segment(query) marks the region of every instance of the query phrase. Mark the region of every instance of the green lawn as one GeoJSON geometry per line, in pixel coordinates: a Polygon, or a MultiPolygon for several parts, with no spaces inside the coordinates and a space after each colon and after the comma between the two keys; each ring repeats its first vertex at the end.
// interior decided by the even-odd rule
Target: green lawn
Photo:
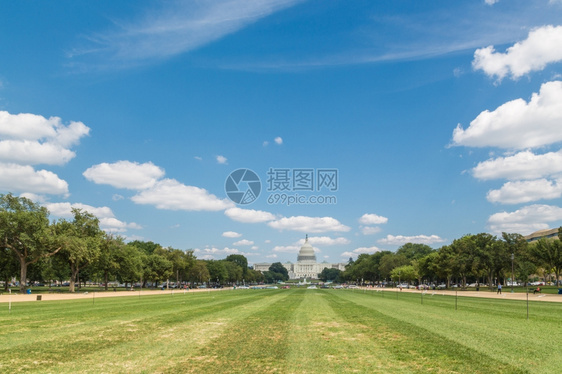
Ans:
{"type": "Polygon", "coordinates": [[[116,298],[73,301],[14,303],[10,315],[6,303],[0,304],[0,372],[75,373],[291,373],[488,373],[559,373],[562,366],[560,318],[562,314],[562,304],[531,302],[528,321],[526,302],[459,297],[456,310],[454,297],[426,294],[422,299],[420,294],[364,291],[291,289],[287,290],[243,290],[116,298]]]}

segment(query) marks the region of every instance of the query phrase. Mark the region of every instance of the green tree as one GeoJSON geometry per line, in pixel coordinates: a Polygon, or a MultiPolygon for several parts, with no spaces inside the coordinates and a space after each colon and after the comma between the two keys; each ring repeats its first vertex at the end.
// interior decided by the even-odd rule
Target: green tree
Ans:
{"type": "Polygon", "coordinates": [[[209,276],[211,281],[223,282],[227,280],[228,276],[228,271],[224,261],[212,260],[207,260],[207,268],[209,272],[209,276]]]}
{"type": "Polygon", "coordinates": [[[103,278],[106,292],[108,289],[108,285],[110,276],[115,276],[120,268],[120,262],[117,256],[118,251],[125,246],[123,238],[109,234],[105,234],[100,242],[100,252],[95,265],[96,270],[100,272],[103,278]]]}
{"type": "Polygon", "coordinates": [[[130,244],[125,245],[119,245],[114,248],[114,258],[116,262],[119,265],[115,272],[117,279],[120,283],[131,284],[141,279],[143,274],[143,265],[146,261],[142,261],[148,256],[146,254],[135,246],[130,244]]]}
{"type": "Polygon", "coordinates": [[[193,265],[188,271],[187,275],[189,280],[193,282],[203,283],[210,279],[210,274],[208,270],[206,261],[196,260],[193,265]]]}
{"type": "Polygon", "coordinates": [[[227,256],[225,260],[228,261],[233,262],[240,266],[242,270],[243,274],[242,275],[244,278],[247,274],[248,270],[248,262],[245,256],[237,254],[233,254],[228,256],[227,256]]]}
{"type": "Polygon", "coordinates": [[[54,233],[49,223],[47,208],[42,207],[28,199],[23,197],[16,197],[11,194],[0,195],[0,246],[13,251],[20,265],[20,292],[24,293],[26,286],[28,265],[35,263],[44,258],[52,256],[59,252],[63,247],[57,244],[54,233]]]}
{"type": "Polygon", "coordinates": [[[70,267],[70,283],[69,292],[75,292],[75,285],[78,280],[78,276],[81,269],[96,261],[100,253],[100,249],[103,236],[103,232],[99,227],[99,220],[92,214],[79,209],[72,208],[72,212],[74,219],[70,222],[63,219],[59,220],[56,224],[60,242],[63,247],[61,254],[66,260],[70,267]]]}
{"type": "Polygon", "coordinates": [[[418,243],[406,243],[397,250],[396,253],[398,255],[403,255],[409,260],[416,260],[426,256],[435,250],[427,245],[418,243]]]}
{"type": "MultiPolygon", "coordinates": [[[[269,272],[273,273],[272,276],[275,281],[285,281],[289,279],[288,270],[279,262],[274,262],[269,268],[269,272]]],[[[265,277],[267,282],[267,275],[264,274],[265,277]]]]}
{"type": "Polygon", "coordinates": [[[418,272],[416,270],[413,265],[402,265],[404,266],[397,267],[392,270],[391,275],[392,279],[395,281],[405,281],[409,283],[419,278],[418,272]]]}
{"type": "Polygon", "coordinates": [[[320,274],[318,278],[324,282],[337,281],[338,281],[342,275],[342,271],[338,269],[332,268],[324,268],[320,274]]]}
{"type": "Polygon", "coordinates": [[[145,257],[144,270],[144,278],[147,280],[153,282],[157,286],[159,282],[162,282],[168,279],[172,275],[173,267],[172,262],[167,259],[162,255],[157,253],[154,253],[145,257]]]}
{"type": "Polygon", "coordinates": [[[8,291],[8,286],[11,279],[17,275],[19,268],[19,263],[13,251],[11,251],[7,248],[0,247],[0,280],[4,281],[4,291],[8,291]]]}

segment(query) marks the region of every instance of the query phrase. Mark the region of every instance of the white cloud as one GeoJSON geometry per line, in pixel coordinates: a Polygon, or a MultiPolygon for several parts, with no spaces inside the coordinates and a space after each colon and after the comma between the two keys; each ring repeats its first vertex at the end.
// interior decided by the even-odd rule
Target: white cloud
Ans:
{"type": "Polygon", "coordinates": [[[428,236],[427,235],[407,236],[400,235],[396,236],[392,235],[387,235],[387,237],[383,239],[377,241],[382,244],[393,245],[403,245],[409,243],[415,243],[424,244],[428,245],[436,243],[444,242],[445,240],[436,235],[432,235],[428,236]]]}
{"type": "Polygon", "coordinates": [[[236,232],[230,231],[225,231],[227,232],[223,232],[222,235],[224,237],[233,238],[237,238],[242,236],[242,234],[236,232]]]}
{"type": "Polygon", "coordinates": [[[240,254],[246,256],[255,256],[257,253],[247,252],[243,252],[235,248],[225,247],[221,249],[215,247],[206,248],[200,249],[198,248],[194,249],[194,252],[198,258],[202,258],[211,259],[221,258],[233,254],[240,254]]]}
{"type": "Polygon", "coordinates": [[[247,223],[257,223],[271,221],[277,218],[273,214],[265,211],[246,209],[235,207],[225,210],[225,214],[231,219],[235,221],[247,223]]]}
{"type": "Polygon", "coordinates": [[[334,218],[330,217],[317,217],[297,216],[293,216],[288,218],[286,217],[268,223],[269,226],[275,229],[282,230],[289,230],[310,233],[319,233],[335,231],[336,232],[346,232],[350,230],[349,227],[342,224],[334,218]]]}
{"type": "Polygon", "coordinates": [[[93,215],[100,219],[103,218],[115,218],[114,214],[110,207],[94,207],[86,204],[78,203],[61,202],[59,203],[48,203],[44,205],[49,211],[52,215],[63,218],[69,218],[73,217],[72,212],[72,208],[80,209],[93,215]]]}
{"type": "Polygon", "coordinates": [[[233,245],[238,246],[250,246],[254,245],[254,241],[249,240],[245,239],[243,239],[238,241],[234,243],[233,244],[233,245]]]}
{"type": "Polygon", "coordinates": [[[492,159],[479,163],[472,171],[475,178],[483,180],[498,179],[504,178],[509,180],[522,179],[535,179],[562,173],[562,150],[557,152],[553,152],[537,155],[530,151],[523,151],[511,156],[503,157],[492,159]]]}
{"type": "Polygon", "coordinates": [[[283,143],[283,139],[280,137],[276,137],[274,140],[277,145],[282,145],[283,143]]]}
{"type": "Polygon", "coordinates": [[[45,170],[35,170],[30,166],[5,163],[0,163],[0,190],[18,192],[39,194],[68,195],[68,183],[58,177],[55,173],[45,170]]]}
{"type": "Polygon", "coordinates": [[[263,147],[267,147],[269,144],[269,142],[267,141],[263,141],[262,145],[263,147]]]}
{"type": "Polygon", "coordinates": [[[164,176],[165,173],[163,169],[155,165],[151,162],[141,164],[124,160],[113,163],[102,163],[88,168],[83,174],[87,179],[97,184],[107,184],[117,188],[135,189],[140,190],[153,187],[157,180],[164,176]]]}
{"type": "MultiPolygon", "coordinates": [[[[308,238],[308,240],[311,245],[325,246],[342,245],[346,245],[350,243],[351,242],[347,239],[343,237],[333,238],[326,236],[312,236],[308,238]]],[[[297,244],[302,246],[304,244],[305,240],[306,239],[300,239],[297,243],[297,244]]]]}
{"type": "Polygon", "coordinates": [[[151,188],[142,191],[131,198],[135,203],[140,204],[154,205],[157,209],[174,210],[197,211],[217,211],[226,209],[233,206],[233,203],[225,199],[220,199],[203,188],[185,185],[173,179],[163,179],[155,183],[151,188]]]}
{"type": "Polygon", "coordinates": [[[42,116],[28,113],[14,114],[4,111],[0,111],[0,161],[22,164],[38,164],[61,165],[65,164],[76,155],[68,148],[78,143],[81,138],[88,135],[90,129],[81,122],[71,122],[66,127],[59,117],[46,118],[42,116]]]}
{"type": "Polygon", "coordinates": [[[489,46],[481,49],[477,49],[474,54],[473,67],[476,70],[483,70],[487,75],[491,77],[495,76],[500,81],[509,74],[513,80],[531,72],[544,69],[547,64],[554,63],[562,61],[562,26],[556,26],[548,25],[530,31],[526,40],[516,43],[507,49],[505,53],[496,52],[493,46],[489,46]]]}
{"type": "Polygon", "coordinates": [[[147,8],[144,15],[131,22],[121,21],[115,24],[118,29],[110,32],[99,33],[89,38],[96,45],[74,50],[70,57],[89,54],[95,54],[110,60],[136,63],[158,59],[162,59],[190,51],[235,32],[260,19],[297,3],[302,0],[267,0],[257,1],[235,0],[223,1],[177,1],[160,3],[158,7],[147,8]]]}
{"type": "Polygon", "coordinates": [[[227,164],[227,158],[221,155],[217,155],[216,158],[217,162],[220,164],[227,164]]]}
{"type": "Polygon", "coordinates": [[[100,228],[108,232],[124,232],[129,229],[142,229],[142,226],[133,222],[127,223],[115,218],[113,211],[108,207],[94,207],[86,204],[62,202],[63,203],[51,203],[43,204],[49,211],[51,215],[62,218],[72,218],[72,208],[80,209],[93,215],[99,219],[100,224],[100,228]]]}
{"type": "Polygon", "coordinates": [[[267,255],[266,258],[277,258],[278,257],[277,254],[270,254],[272,255],[267,255]]]}
{"type": "Polygon", "coordinates": [[[360,227],[361,233],[364,235],[372,235],[377,233],[381,231],[382,229],[379,227],[372,227],[367,226],[363,227],[360,227]]]}
{"type": "Polygon", "coordinates": [[[561,180],[554,181],[550,181],[546,179],[537,179],[539,180],[523,181],[513,181],[505,183],[499,190],[490,190],[487,195],[487,200],[493,203],[512,204],[525,203],[545,199],[554,199],[562,196],[562,185],[561,180]]]}
{"type": "Polygon", "coordinates": [[[479,114],[465,131],[459,124],[453,133],[453,145],[477,147],[496,147],[510,149],[522,149],[539,147],[562,141],[562,132],[559,125],[562,121],[562,81],[553,81],[542,84],[539,94],[534,93],[528,103],[521,99],[513,100],[502,105],[494,111],[485,111],[479,114]]]}
{"type": "Polygon", "coordinates": [[[382,250],[375,246],[371,246],[373,247],[361,247],[357,248],[352,251],[347,251],[342,253],[341,256],[344,257],[356,257],[361,254],[373,254],[382,250]]]}
{"type": "Polygon", "coordinates": [[[365,213],[359,220],[359,223],[363,225],[372,225],[385,224],[388,222],[388,218],[374,214],[369,214],[365,213]]]}
{"type": "Polygon", "coordinates": [[[485,0],[485,3],[488,5],[493,5],[497,3],[498,2],[500,1],[498,0],[485,0]]]}
{"type": "Polygon", "coordinates": [[[253,245],[250,249],[254,250],[258,250],[259,248],[259,247],[254,245],[254,247],[253,245]]]}
{"type": "MultiPolygon", "coordinates": [[[[300,251],[301,245],[294,244],[296,245],[278,246],[276,246],[271,250],[275,252],[292,253],[297,253],[300,251]]],[[[321,252],[319,248],[315,247],[313,247],[314,252],[318,253],[321,252]]]]}
{"type": "Polygon", "coordinates": [[[204,159],[202,157],[198,156],[194,156],[194,160],[195,159],[199,161],[202,161],[204,159]]]}
{"type": "Polygon", "coordinates": [[[488,221],[489,227],[492,232],[497,234],[502,232],[519,233],[526,235],[537,230],[546,229],[551,225],[555,227],[561,226],[558,222],[562,220],[562,208],[557,206],[536,204],[523,207],[513,212],[502,212],[496,213],[489,217],[488,221]],[[555,222],[557,224],[551,224],[555,222]]]}

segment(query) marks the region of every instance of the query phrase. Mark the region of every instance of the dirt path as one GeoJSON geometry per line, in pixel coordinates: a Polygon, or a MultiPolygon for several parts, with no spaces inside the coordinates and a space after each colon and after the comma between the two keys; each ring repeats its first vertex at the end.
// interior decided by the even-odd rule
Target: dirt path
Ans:
{"type": "Polygon", "coordinates": [[[95,298],[118,297],[142,296],[153,295],[182,295],[186,293],[203,292],[212,292],[232,289],[230,288],[224,288],[222,289],[192,289],[188,291],[180,290],[128,291],[123,291],[113,292],[109,291],[99,292],[91,292],[89,291],[72,294],[66,293],[43,293],[21,294],[16,294],[16,293],[0,295],[0,303],[5,303],[14,302],[37,301],[37,296],[41,296],[41,301],[68,300],[91,299],[95,298]]]}
{"type": "MultiPolygon", "coordinates": [[[[424,297],[429,296],[445,295],[452,296],[456,294],[460,297],[492,298],[495,299],[520,300],[526,300],[528,294],[524,293],[511,293],[509,289],[503,291],[502,294],[496,294],[496,292],[484,291],[464,291],[436,290],[431,290],[421,291],[413,289],[404,289],[400,291],[397,289],[384,289],[384,292],[400,292],[417,293],[424,292],[424,297]]],[[[536,294],[530,293],[528,296],[530,301],[562,302],[562,295],[554,294],[536,294]]],[[[380,292],[382,289],[372,288],[367,288],[367,292],[380,292]]]]}

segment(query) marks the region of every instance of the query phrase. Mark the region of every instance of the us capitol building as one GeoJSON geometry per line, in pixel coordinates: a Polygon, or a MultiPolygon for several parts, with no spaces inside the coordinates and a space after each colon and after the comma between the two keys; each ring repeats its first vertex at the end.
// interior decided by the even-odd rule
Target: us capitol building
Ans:
{"type": "MultiPolygon", "coordinates": [[[[346,263],[328,263],[326,262],[318,263],[314,250],[310,243],[308,241],[308,234],[305,240],[305,242],[299,251],[296,264],[289,262],[282,264],[288,271],[289,279],[300,279],[304,278],[311,279],[318,279],[319,274],[326,268],[334,268],[343,271],[345,270],[346,263]]],[[[272,263],[254,263],[254,269],[263,272],[268,271],[272,263]]]]}

